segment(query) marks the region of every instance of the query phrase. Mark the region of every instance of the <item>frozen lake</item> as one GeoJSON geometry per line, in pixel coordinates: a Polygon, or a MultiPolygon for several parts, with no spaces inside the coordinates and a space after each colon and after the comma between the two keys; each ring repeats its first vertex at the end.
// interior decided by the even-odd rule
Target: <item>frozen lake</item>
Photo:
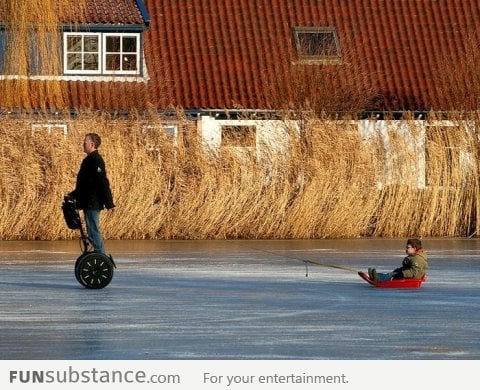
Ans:
{"type": "Polygon", "coordinates": [[[0,359],[357,359],[480,359],[480,286],[477,278],[480,272],[480,241],[475,239],[428,239],[423,242],[429,256],[430,269],[427,282],[419,290],[395,290],[374,288],[361,280],[355,272],[337,268],[310,265],[308,278],[303,259],[360,270],[372,266],[387,271],[399,266],[404,255],[405,240],[360,239],[354,240],[257,241],[142,241],[106,242],[107,252],[112,254],[118,267],[111,284],[102,290],[87,290],[75,281],[73,265],[80,252],[78,242],[0,242],[0,359]]]}

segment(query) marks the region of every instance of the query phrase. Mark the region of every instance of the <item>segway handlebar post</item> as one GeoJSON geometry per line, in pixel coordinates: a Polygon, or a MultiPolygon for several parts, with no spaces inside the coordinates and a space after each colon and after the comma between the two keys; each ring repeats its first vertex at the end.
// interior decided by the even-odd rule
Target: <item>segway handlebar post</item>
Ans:
{"type": "Polygon", "coordinates": [[[69,228],[75,230],[80,230],[82,245],[83,249],[83,253],[87,253],[93,245],[92,241],[84,231],[83,226],[82,219],[76,205],[76,199],[69,195],[65,195],[63,204],[62,208],[65,220],[69,228]]]}

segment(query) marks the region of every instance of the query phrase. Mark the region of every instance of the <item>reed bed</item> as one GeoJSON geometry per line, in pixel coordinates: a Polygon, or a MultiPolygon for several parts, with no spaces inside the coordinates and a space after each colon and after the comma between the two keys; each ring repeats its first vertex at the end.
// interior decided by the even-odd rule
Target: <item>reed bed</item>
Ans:
{"type": "MultiPolygon", "coordinates": [[[[179,119],[179,133],[175,142],[168,134],[152,130],[165,119],[154,114],[148,118],[114,119],[105,114],[84,113],[75,119],[61,120],[69,126],[66,137],[55,128],[32,131],[32,123],[45,122],[42,118],[5,118],[0,121],[1,152],[0,159],[0,240],[67,239],[79,234],[66,228],[60,208],[63,195],[73,189],[78,168],[84,156],[81,145],[85,132],[96,131],[104,138],[100,150],[105,159],[116,205],[115,210],[102,212],[102,227],[106,238],[119,239],[322,238],[432,236],[468,236],[477,233],[478,176],[475,127],[466,132],[454,127],[431,132],[425,139],[426,155],[421,155],[408,141],[408,137],[391,137],[388,149],[381,135],[375,133],[367,139],[361,137],[355,126],[340,122],[306,119],[300,132],[290,129],[288,147],[280,153],[273,148],[266,147],[242,151],[225,147],[214,149],[207,147],[198,136],[194,124],[185,119],[179,119]],[[426,184],[419,186],[416,164],[425,164],[426,184]]],[[[416,127],[412,122],[412,134],[416,127]]]]}
{"type": "MultiPolygon", "coordinates": [[[[63,73],[61,50],[51,50],[61,47],[61,35],[58,27],[67,20],[73,20],[81,21],[84,17],[86,10],[86,0],[77,0],[73,2],[69,0],[1,0],[0,9],[4,15],[5,29],[7,31],[3,74],[8,78],[0,83],[0,103],[3,108],[48,108],[65,107],[64,97],[61,83],[58,79],[47,82],[38,82],[33,79],[38,76],[57,76],[63,73]]],[[[76,22],[71,22],[72,28],[76,27],[76,22]]]]}
{"type": "MultiPolygon", "coordinates": [[[[39,83],[34,76],[62,74],[60,52],[50,49],[59,46],[58,26],[73,15],[80,24],[86,1],[52,0],[10,0],[0,3],[6,22],[7,38],[4,72],[6,79],[0,83],[0,105],[16,112],[15,117],[3,116],[0,121],[0,239],[67,239],[79,234],[67,229],[60,208],[63,195],[73,189],[78,168],[83,157],[82,142],[85,133],[95,131],[103,137],[101,152],[105,159],[117,208],[102,213],[102,229],[107,239],[325,238],[360,237],[460,236],[478,235],[478,112],[449,119],[453,126],[435,125],[434,115],[422,124],[407,118],[405,128],[362,133],[353,122],[321,120],[327,112],[360,112],[377,93],[370,85],[369,75],[357,73],[357,55],[342,51],[343,76],[338,76],[337,67],[293,64],[290,58],[278,59],[278,72],[266,89],[265,107],[285,109],[286,145],[280,149],[258,144],[256,148],[240,150],[232,147],[209,148],[199,137],[194,124],[178,114],[179,135],[176,139],[156,130],[167,119],[155,113],[145,117],[115,118],[106,113],[79,112],[77,118],[56,121],[46,117],[27,115],[18,118],[18,108],[60,110],[68,106],[61,83],[54,79],[39,83]],[[55,124],[67,124],[68,132],[64,135],[55,124]],[[291,119],[298,121],[301,129],[287,126],[291,119]],[[47,122],[54,126],[42,127],[47,122]]],[[[479,73],[477,55],[468,57],[460,66],[454,59],[445,58],[438,73],[446,80],[442,97],[451,92],[454,107],[468,111],[477,109],[479,100],[478,84],[468,82],[470,75],[479,73]]],[[[474,45],[471,53],[479,53],[474,45]]]]}

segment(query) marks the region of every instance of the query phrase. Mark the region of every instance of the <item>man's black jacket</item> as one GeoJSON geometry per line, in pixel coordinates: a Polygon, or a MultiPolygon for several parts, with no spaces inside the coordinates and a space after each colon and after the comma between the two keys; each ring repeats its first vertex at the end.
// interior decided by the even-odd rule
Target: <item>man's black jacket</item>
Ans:
{"type": "Polygon", "coordinates": [[[106,172],[104,160],[97,151],[97,149],[86,156],[81,163],[80,169],[77,175],[76,188],[69,194],[75,198],[79,209],[101,210],[105,208],[110,209],[114,207],[113,198],[106,172]]]}

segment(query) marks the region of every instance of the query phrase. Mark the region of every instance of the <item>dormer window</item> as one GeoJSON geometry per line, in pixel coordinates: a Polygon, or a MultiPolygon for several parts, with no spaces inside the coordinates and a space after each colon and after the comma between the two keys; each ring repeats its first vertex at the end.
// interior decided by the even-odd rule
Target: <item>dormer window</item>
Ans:
{"type": "Polygon", "coordinates": [[[64,32],[64,74],[73,74],[82,75],[86,74],[97,75],[140,75],[140,33],[98,33],[64,32]]]}
{"type": "Polygon", "coordinates": [[[304,62],[337,63],[341,62],[341,55],[338,37],[335,27],[294,27],[294,33],[295,43],[298,56],[300,61],[304,62]]]}

